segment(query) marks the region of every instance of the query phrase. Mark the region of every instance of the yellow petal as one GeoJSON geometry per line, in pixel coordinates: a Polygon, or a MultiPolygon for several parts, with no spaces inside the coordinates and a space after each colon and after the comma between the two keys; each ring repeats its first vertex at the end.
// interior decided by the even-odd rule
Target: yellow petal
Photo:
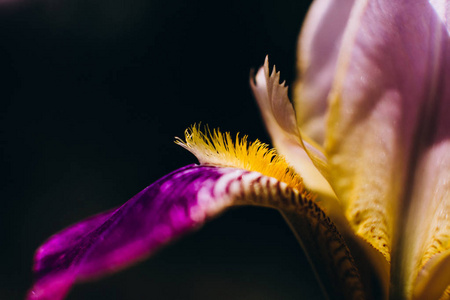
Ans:
{"type": "Polygon", "coordinates": [[[449,285],[443,294],[439,299],[440,300],[449,300],[450,298],[450,287],[449,285]]]}
{"type": "Polygon", "coordinates": [[[351,47],[363,33],[359,29],[362,22],[367,19],[367,1],[359,1],[354,7],[343,40],[343,44],[348,52],[344,51],[340,54],[338,65],[338,75],[330,99],[330,111],[326,141],[326,151],[329,159],[332,184],[345,208],[347,218],[357,234],[366,240],[377,249],[390,261],[393,231],[394,204],[398,200],[401,190],[400,186],[403,181],[402,151],[399,147],[398,136],[393,128],[398,118],[399,109],[392,105],[398,95],[381,90],[379,94],[372,94],[372,87],[356,80],[360,80],[351,74],[356,71],[352,68],[361,68],[361,63],[358,58],[364,59],[356,47],[351,47]],[[355,85],[355,89],[350,88],[351,83],[355,85]]]}
{"type": "Polygon", "coordinates": [[[449,277],[450,275],[450,249],[444,252],[439,254],[427,261],[426,265],[422,268],[415,281],[412,292],[412,298],[417,300],[421,299],[425,300],[430,299],[437,299],[441,298],[448,299],[450,295],[449,277]]]}
{"type": "Polygon", "coordinates": [[[408,222],[405,227],[404,248],[402,252],[404,274],[408,274],[407,289],[408,293],[412,293],[419,299],[427,299],[432,291],[438,297],[450,283],[450,148],[450,141],[444,132],[450,127],[450,122],[447,116],[450,110],[444,110],[435,116],[439,129],[429,141],[431,145],[422,151],[416,171],[412,191],[410,209],[408,215],[408,222]]]}

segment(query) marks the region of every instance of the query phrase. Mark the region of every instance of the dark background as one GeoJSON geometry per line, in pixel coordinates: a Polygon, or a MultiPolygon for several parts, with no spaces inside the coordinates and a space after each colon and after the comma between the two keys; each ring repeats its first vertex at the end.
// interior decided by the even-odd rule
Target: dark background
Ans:
{"type": "MultiPolygon", "coordinates": [[[[248,134],[251,140],[269,141],[248,84],[250,68],[259,68],[267,54],[282,72],[282,78],[292,83],[295,71],[296,39],[309,1],[239,1],[89,0],[9,1],[0,2],[1,192],[0,222],[1,230],[0,299],[21,299],[32,282],[31,265],[34,250],[53,233],[82,218],[121,204],[155,180],[173,170],[196,161],[194,157],[172,142],[191,124],[199,122],[228,131],[248,134]]],[[[166,248],[147,261],[99,281],[76,286],[69,295],[71,299],[320,299],[320,291],[300,247],[278,213],[262,208],[242,208],[229,211],[197,232],[166,248]]]]}

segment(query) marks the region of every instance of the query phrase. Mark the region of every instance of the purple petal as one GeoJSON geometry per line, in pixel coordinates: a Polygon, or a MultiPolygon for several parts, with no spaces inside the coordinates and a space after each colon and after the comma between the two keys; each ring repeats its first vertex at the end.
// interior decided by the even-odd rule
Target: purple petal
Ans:
{"type": "Polygon", "coordinates": [[[238,169],[209,167],[192,165],[173,172],[146,188],[117,209],[100,214],[80,222],[56,234],[37,250],[34,267],[36,282],[28,294],[28,299],[62,299],[76,281],[89,279],[116,271],[145,258],[166,243],[199,226],[208,218],[218,213],[231,204],[232,197],[228,197],[231,182],[240,180],[242,174],[251,172],[238,169]]]}
{"type": "Polygon", "coordinates": [[[332,222],[316,204],[303,194],[284,183],[256,172],[233,168],[191,165],[175,171],[159,180],[145,189],[118,208],[92,217],[78,223],[56,234],[40,247],[36,253],[34,270],[37,280],[28,295],[28,299],[43,299],[52,300],[64,298],[74,283],[114,272],[147,257],[167,243],[196,228],[231,205],[255,205],[276,208],[282,211],[299,239],[304,238],[304,249],[310,253],[311,261],[322,270],[319,275],[330,294],[359,295],[363,293],[358,273],[353,260],[343,239],[332,222]]]}

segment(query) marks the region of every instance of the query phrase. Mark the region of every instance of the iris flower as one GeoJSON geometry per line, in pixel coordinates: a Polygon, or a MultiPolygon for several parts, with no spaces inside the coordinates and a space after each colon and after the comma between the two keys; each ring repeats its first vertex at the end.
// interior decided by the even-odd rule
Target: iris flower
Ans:
{"type": "Polygon", "coordinates": [[[333,299],[450,299],[450,42],[449,33],[450,1],[443,0],[315,0],[300,34],[298,64],[299,76],[295,84],[292,103],[276,69],[270,74],[268,60],[251,81],[251,86],[276,150],[258,141],[248,142],[246,138],[194,126],[187,130],[185,139],[175,141],[194,154],[200,162],[172,172],[146,188],[120,207],[91,217],[67,228],[51,237],[36,252],[34,268],[36,280],[28,295],[29,299],[63,299],[73,284],[117,271],[149,256],[169,242],[193,230],[231,206],[254,205],[278,209],[289,224],[315,267],[315,272],[328,296],[333,299]]]}

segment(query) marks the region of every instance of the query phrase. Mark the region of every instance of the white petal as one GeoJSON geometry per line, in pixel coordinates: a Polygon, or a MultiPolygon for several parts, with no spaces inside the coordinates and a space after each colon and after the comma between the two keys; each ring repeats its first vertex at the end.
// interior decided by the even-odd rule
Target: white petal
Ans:
{"type": "Polygon", "coordinates": [[[306,187],[316,192],[329,198],[335,198],[334,193],[331,189],[327,181],[314,164],[305,149],[306,148],[319,165],[323,165],[323,170],[326,170],[326,160],[319,147],[303,140],[297,127],[294,110],[287,93],[288,88],[279,82],[281,76],[274,69],[271,75],[269,75],[269,68],[267,57],[264,66],[260,68],[256,76],[256,83],[251,80],[250,84],[261,111],[265,123],[274,144],[277,150],[293,167],[296,171],[303,179],[306,187]]]}

